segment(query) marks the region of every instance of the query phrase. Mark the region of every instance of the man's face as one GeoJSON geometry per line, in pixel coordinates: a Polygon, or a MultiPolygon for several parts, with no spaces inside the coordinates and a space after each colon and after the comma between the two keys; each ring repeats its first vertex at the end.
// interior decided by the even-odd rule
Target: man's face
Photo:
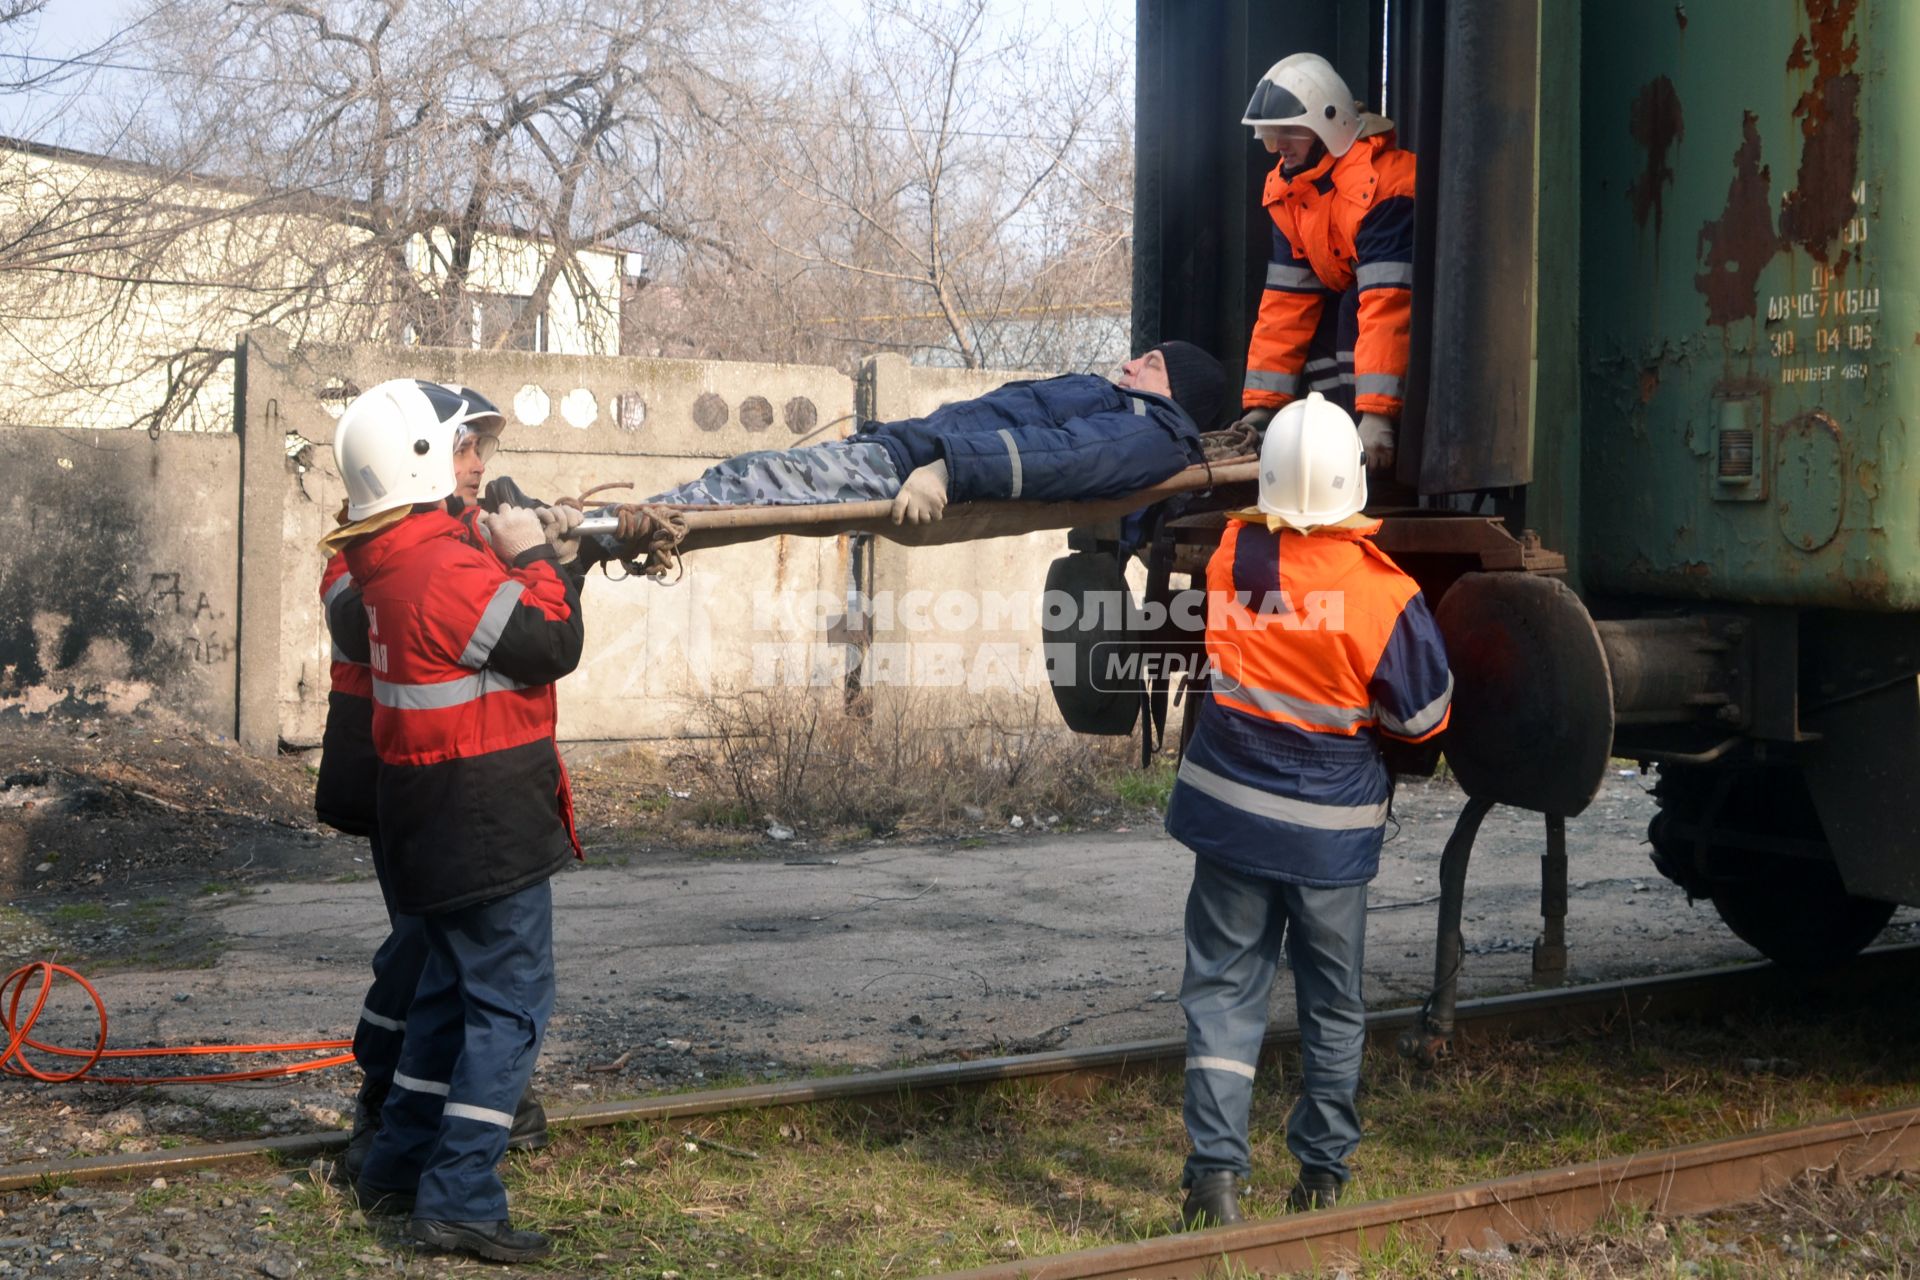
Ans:
{"type": "Polygon", "coordinates": [[[491,455],[493,440],[479,435],[466,434],[456,446],[453,459],[456,482],[456,494],[470,502],[479,500],[486,469],[487,457],[491,455]]]}
{"type": "Polygon", "coordinates": [[[1287,168],[1297,169],[1305,166],[1312,157],[1315,146],[1319,141],[1318,135],[1303,126],[1255,126],[1255,134],[1268,152],[1279,157],[1287,168]]]}
{"type": "Polygon", "coordinates": [[[1170,382],[1163,354],[1155,348],[1121,365],[1120,377],[1115,381],[1118,386],[1171,397],[1170,382]]]}

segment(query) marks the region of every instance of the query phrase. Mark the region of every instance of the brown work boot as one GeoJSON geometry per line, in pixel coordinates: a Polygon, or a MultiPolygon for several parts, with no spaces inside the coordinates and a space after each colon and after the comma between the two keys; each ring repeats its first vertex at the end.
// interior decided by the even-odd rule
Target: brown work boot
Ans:
{"type": "Polygon", "coordinates": [[[1230,1170],[1218,1170],[1199,1175],[1190,1185],[1181,1213],[1182,1229],[1191,1230],[1243,1222],[1237,1199],[1237,1175],[1230,1170]]]}

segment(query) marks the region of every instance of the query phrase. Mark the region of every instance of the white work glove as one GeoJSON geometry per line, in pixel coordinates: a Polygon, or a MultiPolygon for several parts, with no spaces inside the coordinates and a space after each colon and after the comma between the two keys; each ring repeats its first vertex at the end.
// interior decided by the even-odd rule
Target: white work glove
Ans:
{"type": "Polygon", "coordinates": [[[561,563],[569,563],[577,557],[580,549],[580,536],[576,531],[584,518],[584,513],[574,506],[558,503],[537,508],[535,512],[548,543],[553,546],[561,563]]]}
{"type": "Polygon", "coordinates": [[[1255,408],[1246,411],[1237,419],[1229,425],[1228,430],[1234,430],[1244,427],[1261,433],[1276,414],[1277,410],[1273,408],[1255,408]]]}
{"type": "Polygon", "coordinates": [[[1386,469],[1393,465],[1396,451],[1396,426],[1392,419],[1377,413],[1363,413],[1358,424],[1359,436],[1364,449],[1367,469],[1372,470],[1386,469]]]}
{"type": "Polygon", "coordinates": [[[944,459],[937,459],[914,470],[906,479],[894,500],[890,514],[893,523],[928,524],[940,519],[948,500],[949,469],[944,459]]]}
{"type": "Polygon", "coordinates": [[[506,507],[492,514],[483,513],[479,518],[483,532],[499,556],[510,564],[521,554],[545,541],[540,519],[532,508],[506,507]]]}

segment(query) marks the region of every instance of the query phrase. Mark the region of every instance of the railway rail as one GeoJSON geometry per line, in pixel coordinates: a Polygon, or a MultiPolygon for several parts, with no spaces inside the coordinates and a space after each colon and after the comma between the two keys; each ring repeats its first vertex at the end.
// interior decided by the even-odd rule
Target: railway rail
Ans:
{"type": "MultiPolygon", "coordinates": [[[[931,1092],[980,1089],[1011,1081],[1037,1081],[1054,1090],[1082,1092],[1099,1081],[1132,1074],[1177,1069],[1185,1060],[1184,1040],[1155,1040],[1120,1045],[941,1064],[925,1067],[595,1103],[549,1111],[550,1125],[562,1130],[644,1122],[661,1122],[729,1112],[931,1092]]],[[[1666,975],[1482,998],[1459,1005],[1455,1035],[1461,1039],[1543,1031],[1568,1032],[1605,1025],[1623,1016],[1641,1020],[1720,1010],[1767,999],[1790,1000],[1816,991],[1821,980],[1757,962],[1666,975]]],[[[51,1182],[111,1181],[161,1176],[263,1159],[296,1160],[323,1155],[345,1145],[346,1133],[335,1130],[180,1147],[168,1150],[0,1165],[0,1192],[28,1189],[51,1182]]],[[[1920,976],[1920,943],[1870,949],[1844,971],[1849,989],[1908,993],[1920,976]]],[[[1374,1045],[1392,1045],[1422,1017],[1418,1007],[1370,1012],[1367,1031],[1374,1045]]],[[[1290,1028],[1271,1032],[1263,1048],[1268,1055],[1297,1045],[1297,1034],[1290,1028]]]]}

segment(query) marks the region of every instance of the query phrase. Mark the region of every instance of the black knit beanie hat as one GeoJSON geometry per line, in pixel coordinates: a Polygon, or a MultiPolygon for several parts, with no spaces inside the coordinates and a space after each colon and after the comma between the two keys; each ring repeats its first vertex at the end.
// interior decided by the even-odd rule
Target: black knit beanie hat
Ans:
{"type": "Polygon", "coordinates": [[[1167,369],[1172,399],[1184,409],[1203,432],[1212,428],[1224,405],[1226,397],[1226,380],[1224,370],[1216,359],[1200,347],[1179,339],[1160,342],[1154,349],[1161,353],[1167,369]]]}

